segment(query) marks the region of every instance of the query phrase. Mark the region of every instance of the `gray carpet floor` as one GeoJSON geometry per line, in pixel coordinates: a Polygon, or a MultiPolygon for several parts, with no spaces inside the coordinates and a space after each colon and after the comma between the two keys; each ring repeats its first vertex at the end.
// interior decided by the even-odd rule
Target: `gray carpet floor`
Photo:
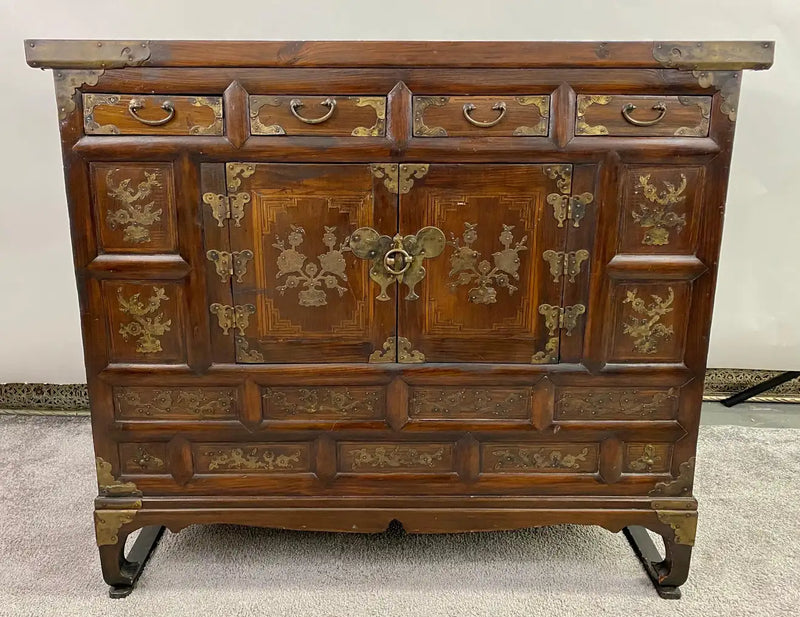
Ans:
{"type": "Polygon", "coordinates": [[[696,488],[701,510],[692,570],[681,601],[659,600],[622,535],[591,527],[565,526],[515,532],[425,536],[386,534],[371,536],[291,532],[227,526],[191,527],[178,534],[166,532],[132,597],[110,601],[101,578],[91,522],[91,509],[95,488],[89,424],[85,418],[28,418],[0,416],[0,615],[42,617],[217,615],[356,617],[365,616],[481,617],[614,615],[659,616],[775,616],[800,614],[800,430],[705,425],[701,430],[696,488]]]}

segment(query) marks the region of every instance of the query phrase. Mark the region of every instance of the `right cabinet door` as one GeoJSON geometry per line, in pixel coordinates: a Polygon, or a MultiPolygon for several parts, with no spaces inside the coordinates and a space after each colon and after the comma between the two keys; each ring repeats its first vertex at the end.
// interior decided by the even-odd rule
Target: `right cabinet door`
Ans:
{"type": "MultiPolygon", "coordinates": [[[[414,179],[412,186],[401,187],[399,198],[399,228],[402,235],[411,235],[428,226],[439,228],[448,241],[442,254],[423,263],[426,271],[418,289],[418,300],[399,293],[398,337],[407,339],[413,349],[424,355],[426,362],[545,363],[558,362],[559,313],[565,276],[556,273],[562,269],[568,227],[573,223],[567,219],[572,167],[564,164],[431,165],[414,179]]],[[[588,262],[582,254],[578,267],[587,268],[588,262]]]]}

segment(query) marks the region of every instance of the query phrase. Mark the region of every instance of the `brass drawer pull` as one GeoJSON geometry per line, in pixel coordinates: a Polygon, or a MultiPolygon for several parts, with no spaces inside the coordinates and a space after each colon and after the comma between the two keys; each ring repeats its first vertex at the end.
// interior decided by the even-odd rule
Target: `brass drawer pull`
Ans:
{"type": "Polygon", "coordinates": [[[314,119],[306,118],[299,114],[297,110],[303,107],[304,105],[300,99],[292,99],[289,104],[291,113],[299,120],[307,124],[313,125],[320,124],[330,119],[334,112],[336,107],[336,103],[335,99],[329,98],[320,103],[324,106],[329,108],[329,111],[323,116],[314,119]]]}
{"type": "Polygon", "coordinates": [[[165,101],[161,104],[161,108],[168,112],[166,117],[158,120],[148,120],[143,118],[138,115],[138,111],[146,106],[144,99],[133,98],[129,103],[128,110],[132,117],[143,124],[150,126],[162,126],[173,120],[175,113],[175,109],[173,103],[170,101],[165,101]]]}
{"type": "Polygon", "coordinates": [[[627,122],[635,126],[642,127],[647,127],[652,126],[663,120],[667,111],[666,103],[660,102],[652,107],[653,110],[659,112],[658,116],[651,120],[639,120],[632,117],[630,113],[636,109],[637,109],[636,105],[629,103],[624,105],[621,111],[622,115],[627,122]]]}
{"type": "Polygon", "coordinates": [[[492,109],[500,112],[498,116],[495,120],[485,122],[476,120],[469,114],[477,108],[473,103],[468,103],[463,106],[463,114],[467,121],[474,126],[482,128],[489,128],[498,124],[503,118],[506,112],[506,103],[501,101],[492,106],[492,109]]]}

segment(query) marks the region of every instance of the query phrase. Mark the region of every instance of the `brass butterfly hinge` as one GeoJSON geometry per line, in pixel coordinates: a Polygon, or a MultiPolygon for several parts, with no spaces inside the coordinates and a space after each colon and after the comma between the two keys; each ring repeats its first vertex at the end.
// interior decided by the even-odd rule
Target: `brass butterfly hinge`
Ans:
{"type": "Polygon", "coordinates": [[[539,313],[545,317],[545,324],[551,337],[554,337],[558,329],[563,329],[566,335],[570,336],[576,327],[579,316],[585,313],[586,309],[585,305],[579,304],[563,307],[546,304],[539,305],[539,313]]]}
{"type": "Polygon", "coordinates": [[[217,303],[210,304],[210,312],[217,316],[219,326],[223,331],[223,335],[228,335],[231,329],[237,329],[239,335],[244,337],[246,329],[249,325],[249,316],[255,313],[255,306],[250,304],[230,306],[217,303]]]}
{"type": "Polygon", "coordinates": [[[247,271],[247,262],[253,258],[253,252],[247,249],[240,251],[229,252],[225,251],[218,251],[213,249],[206,252],[208,260],[214,263],[216,271],[219,276],[222,283],[227,283],[233,275],[238,283],[243,283],[243,278],[247,271]]]}
{"type": "Polygon", "coordinates": [[[594,197],[592,193],[586,192],[573,196],[563,195],[556,193],[552,193],[547,196],[547,203],[553,207],[554,217],[558,223],[558,227],[564,227],[565,220],[570,220],[575,228],[579,227],[581,219],[585,216],[587,206],[592,203],[594,197]]]}
{"type": "Polygon", "coordinates": [[[563,274],[568,278],[569,282],[574,283],[581,269],[581,265],[589,258],[589,252],[584,249],[579,249],[581,250],[568,252],[547,250],[543,253],[543,259],[548,262],[553,281],[557,283],[561,278],[563,274]]]}
{"type": "Polygon", "coordinates": [[[244,206],[249,203],[251,198],[249,193],[235,193],[227,195],[208,192],[203,195],[203,202],[209,206],[211,210],[212,216],[218,223],[218,227],[224,227],[224,223],[228,218],[234,221],[235,226],[240,227],[240,223],[244,216],[244,206]]]}

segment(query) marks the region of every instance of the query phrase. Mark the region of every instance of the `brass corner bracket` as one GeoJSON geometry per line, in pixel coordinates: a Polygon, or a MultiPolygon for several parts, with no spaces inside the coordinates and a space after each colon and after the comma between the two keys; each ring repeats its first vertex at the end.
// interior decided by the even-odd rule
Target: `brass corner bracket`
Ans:
{"type": "Polygon", "coordinates": [[[730,122],[735,122],[737,115],[741,73],[737,71],[705,71],[695,70],[691,72],[698,81],[699,85],[704,88],[710,88],[714,87],[718,89],[722,101],[720,107],[720,111],[728,116],[730,122]]]}
{"type": "Polygon", "coordinates": [[[391,336],[384,343],[381,349],[376,349],[369,357],[369,363],[394,363],[396,354],[398,363],[423,363],[426,361],[423,353],[413,349],[412,343],[407,338],[391,336]]]}
{"type": "Polygon", "coordinates": [[[768,68],[773,63],[774,49],[774,43],[767,41],[740,41],[736,42],[716,41],[708,42],[654,42],[653,58],[666,68],[673,68],[687,70],[710,70],[751,69],[760,70],[768,68]]]}
{"type": "Polygon", "coordinates": [[[370,168],[373,176],[378,179],[383,179],[385,187],[393,194],[407,194],[413,186],[415,179],[421,179],[429,172],[429,164],[411,164],[405,163],[401,164],[393,163],[384,164],[380,163],[378,164],[371,164],[370,168]]]}
{"type": "Polygon", "coordinates": [[[674,480],[667,482],[660,482],[647,494],[650,496],[663,496],[668,497],[689,496],[694,473],[695,463],[695,457],[692,457],[679,466],[679,474],[674,480]]]}
{"type": "Polygon", "coordinates": [[[690,546],[694,545],[696,536],[697,520],[697,511],[655,511],[660,522],[671,527],[674,533],[674,541],[678,544],[690,546]]]}
{"type": "Polygon", "coordinates": [[[97,546],[114,545],[119,541],[118,534],[122,526],[131,523],[137,514],[137,510],[96,510],[94,513],[96,540],[97,546]]]}
{"type": "Polygon", "coordinates": [[[141,496],[141,492],[133,482],[122,482],[113,477],[111,464],[100,457],[96,457],[96,467],[98,486],[100,493],[106,496],[141,496]]]}

